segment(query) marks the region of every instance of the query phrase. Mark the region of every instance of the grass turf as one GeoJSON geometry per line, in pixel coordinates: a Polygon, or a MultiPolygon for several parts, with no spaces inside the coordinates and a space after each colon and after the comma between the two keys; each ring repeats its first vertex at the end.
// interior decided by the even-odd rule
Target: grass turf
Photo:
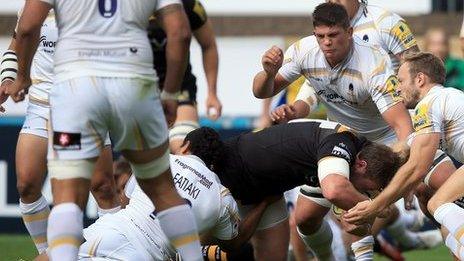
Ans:
{"type": "MultiPolygon", "coordinates": [[[[35,257],[37,253],[35,248],[32,242],[28,236],[22,235],[12,235],[2,234],[0,237],[0,261],[10,261],[27,260],[31,260],[35,257]]],[[[446,247],[443,245],[438,247],[431,250],[419,250],[406,252],[403,254],[406,260],[431,261],[448,261],[452,260],[446,247]]],[[[387,261],[388,259],[380,256],[376,254],[375,261],[387,261]]]]}

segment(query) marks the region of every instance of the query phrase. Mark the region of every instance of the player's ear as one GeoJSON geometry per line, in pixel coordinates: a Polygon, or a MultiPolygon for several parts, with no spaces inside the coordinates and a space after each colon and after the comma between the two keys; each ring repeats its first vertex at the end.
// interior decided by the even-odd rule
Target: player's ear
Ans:
{"type": "Polygon", "coordinates": [[[352,39],[353,35],[353,27],[350,26],[347,30],[347,32],[350,36],[352,39]]]}
{"type": "Polygon", "coordinates": [[[360,157],[358,156],[357,155],[355,162],[356,169],[358,173],[363,174],[363,175],[367,173],[367,164],[368,164],[366,160],[358,158],[360,157]]]}
{"type": "Polygon", "coordinates": [[[186,140],[185,139],[182,145],[178,151],[177,154],[182,155],[189,155],[191,154],[190,149],[190,141],[186,140]]]}

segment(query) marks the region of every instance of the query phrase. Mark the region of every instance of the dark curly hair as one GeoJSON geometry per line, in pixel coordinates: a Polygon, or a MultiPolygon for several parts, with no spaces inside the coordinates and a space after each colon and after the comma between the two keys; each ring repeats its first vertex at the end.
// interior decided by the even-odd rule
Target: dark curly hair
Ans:
{"type": "Polygon", "coordinates": [[[225,150],[225,146],[221,139],[219,135],[214,129],[207,127],[202,127],[188,133],[183,142],[183,147],[190,141],[189,149],[192,154],[197,156],[204,161],[208,168],[214,171],[218,169],[224,157],[225,150]]]}

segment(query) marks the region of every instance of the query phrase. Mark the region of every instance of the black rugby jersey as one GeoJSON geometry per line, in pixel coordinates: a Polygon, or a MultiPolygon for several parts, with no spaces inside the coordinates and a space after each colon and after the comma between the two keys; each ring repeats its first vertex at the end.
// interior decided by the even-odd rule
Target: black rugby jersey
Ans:
{"type": "Polygon", "coordinates": [[[315,186],[319,185],[317,174],[317,164],[320,159],[329,156],[339,157],[347,160],[351,167],[354,163],[356,156],[367,140],[362,137],[357,137],[340,124],[326,121],[307,121],[272,126],[261,131],[243,134],[225,141],[226,151],[223,163],[216,171],[223,185],[230,189],[236,199],[241,200],[243,204],[250,204],[259,202],[264,196],[281,194],[286,191],[300,185],[306,184],[315,186]]]}
{"type": "MultiPolygon", "coordinates": [[[[152,47],[154,63],[154,67],[159,78],[159,87],[162,89],[166,74],[167,61],[166,60],[166,34],[157,21],[156,16],[152,16],[150,19],[148,29],[148,37],[152,47]]],[[[207,19],[207,15],[205,10],[201,3],[197,0],[182,0],[183,6],[188,18],[192,32],[198,29],[206,23],[207,19]]],[[[192,73],[192,69],[190,61],[186,70],[182,84],[184,89],[188,87],[193,88],[196,84],[196,77],[192,73]]]]}

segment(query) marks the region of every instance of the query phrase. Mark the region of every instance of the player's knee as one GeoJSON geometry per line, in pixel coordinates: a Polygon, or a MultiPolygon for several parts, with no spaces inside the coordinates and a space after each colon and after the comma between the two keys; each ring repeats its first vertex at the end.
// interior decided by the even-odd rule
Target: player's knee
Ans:
{"type": "Polygon", "coordinates": [[[150,179],[155,178],[159,176],[168,170],[170,165],[169,156],[169,149],[165,150],[164,154],[150,162],[143,164],[137,164],[131,163],[131,166],[135,176],[139,179],[150,179]]]}
{"type": "Polygon", "coordinates": [[[433,215],[437,208],[442,205],[446,203],[445,201],[440,199],[440,198],[436,196],[432,196],[434,197],[431,197],[427,204],[427,210],[433,215]]]}
{"type": "Polygon", "coordinates": [[[295,214],[295,221],[294,221],[297,227],[304,231],[315,231],[322,224],[322,220],[319,216],[315,216],[308,212],[304,211],[296,211],[295,214]]]}
{"type": "Polygon", "coordinates": [[[41,181],[36,180],[32,178],[28,178],[30,179],[18,179],[17,182],[17,189],[20,196],[24,201],[25,198],[27,202],[32,201],[40,196],[41,192],[41,186],[43,182],[41,181]]]}

